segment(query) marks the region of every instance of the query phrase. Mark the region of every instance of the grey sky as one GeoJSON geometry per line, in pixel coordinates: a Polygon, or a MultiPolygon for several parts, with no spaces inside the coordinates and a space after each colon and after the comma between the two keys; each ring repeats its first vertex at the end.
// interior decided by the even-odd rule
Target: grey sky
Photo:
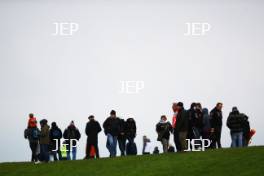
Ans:
{"type": "MultiPolygon", "coordinates": [[[[263,41],[264,21],[263,2],[259,1],[150,1],[119,1],[115,0],[111,1],[29,1],[1,0],[0,5],[0,80],[1,84],[0,99],[1,132],[0,161],[21,161],[30,159],[30,152],[28,143],[23,137],[23,132],[26,126],[28,113],[33,112],[38,119],[47,118],[49,122],[56,121],[63,130],[74,119],[82,134],[77,157],[83,159],[86,139],[84,130],[88,115],[93,114],[101,124],[112,109],[116,109],[118,116],[125,118],[132,116],[137,120],[138,134],[136,140],[139,152],[141,152],[143,135],[149,136],[152,141],[152,145],[161,147],[160,143],[156,141],[155,125],[163,113],[171,120],[171,104],[175,101],[183,101],[187,109],[193,101],[202,102],[202,106],[212,109],[218,101],[224,102],[224,124],[228,114],[234,105],[250,117],[251,126],[257,130],[252,145],[264,145],[263,114],[263,94],[264,82],[263,78],[264,54],[263,41]],[[73,22],[79,24],[79,30],[72,36],[53,36],[55,29],[54,22],[73,22]],[[209,23],[213,28],[203,36],[183,36],[187,30],[185,23],[193,22],[209,23]],[[121,81],[144,81],[145,88],[137,94],[120,94],[121,81]]],[[[102,131],[99,136],[99,148],[102,156],[109,156],[104,143],[106,139],[102,131]]],[[[222,139],[222,143],[226,148],[230,145],[229,130],[224,125],[222,139]]]]}

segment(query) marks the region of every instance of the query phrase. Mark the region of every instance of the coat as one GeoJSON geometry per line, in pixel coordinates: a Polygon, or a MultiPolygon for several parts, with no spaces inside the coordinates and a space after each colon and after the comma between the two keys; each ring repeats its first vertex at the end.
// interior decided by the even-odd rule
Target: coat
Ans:
{"type": "Polygon", "coordinates": [[[96,145],[98,142],[98,133],[100,133],[102,129],[101,128],[100,124],[96,121],[94,120],[90,120],[86,125],[85,134],[86,132],[87,138],[87,142],[88,144],[92,144],[96,145]]]}

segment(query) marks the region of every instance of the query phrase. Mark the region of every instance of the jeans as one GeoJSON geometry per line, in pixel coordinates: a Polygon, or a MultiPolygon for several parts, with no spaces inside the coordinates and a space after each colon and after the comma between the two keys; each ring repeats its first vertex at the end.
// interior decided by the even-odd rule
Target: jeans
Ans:
{"type": "Polygon", "coordinates": [[[78,147],[71,147],[71,152],[68,148],[67,151],[67,160],[76,160],[77,148],[78,147]],[[72,153],[72,159],[70,154],[70,153],[72,153]]]}
{"type": "Polygon", "coordinates": [[[235,132],[237,133],[233,133],[231,134],[232,142],[231,146],[232,148],[241,147],[243,146],[243,132],[235,132]]]}
{"type": "Polygon", "coordinates": [[[49,160],[49,148],[48,150],[49,145],[47,144],[40,144],[40,160],[43,161],[48,162],[49,160]]]}
{"type": "Polygon", "coordinates": [[[107,134],[107,141],[106,146],[110,153],[110,157],[115,157],[116,155],[117,138],[117,136],[112,136],[111,134],[107,134]]]}

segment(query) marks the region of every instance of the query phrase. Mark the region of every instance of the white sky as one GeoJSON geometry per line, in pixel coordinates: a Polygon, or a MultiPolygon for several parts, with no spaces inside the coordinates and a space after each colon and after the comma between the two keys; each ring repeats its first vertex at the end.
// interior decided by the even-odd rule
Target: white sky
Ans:
{"type": "MultiPolygon", "coordinates": [[[[71,120],[75,121],[82,135],[78,151],[78,159],[83,158],[86,139],[84,131],[88,116],[93,113],[101,124],[108,115],[111,109],[115,109],[118,116],[125,118],[132,116],[137,120],[138,134],[136,141],[140,154],[142,149],[142,136],[146,135],[151,138],[153,147],[157,145],[161,150],[161,144],[156,141],[155,124],[159,121],[160,115],[165,114],[171,119],[171,104],[175,101],[183,101],[188,109],[191,102],[200,102],[211,110],[218,101],[224,102],[224,125],[222,137],[223,146],[228,147],[230,143],[229,131],[225,125],[227,116],[234,105],[250,117],[251,126],[257,130],[252,145],[264,145],[263,114],[263,90],[264,86],[263,73],[264,62],[263,57],[264,48],[263,43],[264,19],[263,2],[259,1],[194,1],[159,1],[155,0],[135,1],[114,0],[110,1],[35,1],[1,0],[0,5],[0,91],[0,106],[1,128],[0,162],[9,161],[24,161],[30,159],[30,151],[27,140],[23,139],[23,132],[26,127],[28,113],[34,112],[38,119],[47,118],[50,123],[55,120],[63,131],[71,120]],[[187,29],[185,23],[202,22],[209,23],[213,28],[204,36],[183,36],[187,29]],[[51,36],[55,31],[54,22],[73,22],[79,24],[79,30],[72,36],[51,36]],[[144,81],[145,88],[137,94],[120,94],[121,82],[127,80],[144,81]]],[[[103,132],[99,134],[99,147],[101,156],[109,156],[105,144],[106,138],[103,132]]]]}

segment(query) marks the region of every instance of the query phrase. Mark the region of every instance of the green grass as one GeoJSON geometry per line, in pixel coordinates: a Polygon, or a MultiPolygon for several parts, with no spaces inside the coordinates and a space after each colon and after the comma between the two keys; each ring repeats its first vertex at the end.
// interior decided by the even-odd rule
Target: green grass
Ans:
{"type": "Polygon", "coordinates": [[[202,152],[177,153],[145,156],[136,156],[112,158],[108,158],[96,160],[89,160],[67,161],[52,163],[35,165],[31,163],[4,163],[0,164],[0,176],[65,176],[130,176],[170,176],[174,175],[179,176],[203,176],[207,175],[218,176],[244,176],[248,175],[253,176],[264,176],[264,147],[249,147],[251,148],[213,150],[202,152]]]}

